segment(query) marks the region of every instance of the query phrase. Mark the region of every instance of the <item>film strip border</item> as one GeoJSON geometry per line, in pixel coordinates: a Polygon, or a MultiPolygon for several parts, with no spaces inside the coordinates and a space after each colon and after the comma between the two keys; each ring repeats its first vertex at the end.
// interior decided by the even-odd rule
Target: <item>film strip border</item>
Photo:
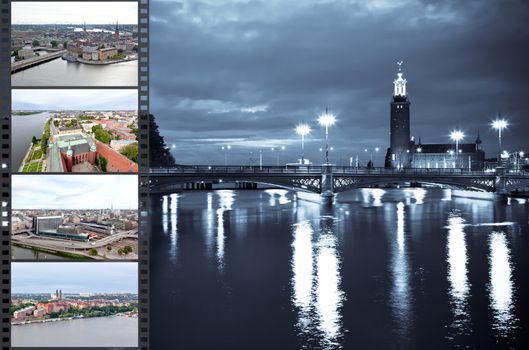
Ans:
{"type": "Polygon", "coordinates": [[[11,254],[10,247],[10,199],[11,195],[10,188],[10,140],[11,120],[10,116],[11,112],[10,69],[10,47],[11,49],[10,31],[11,21],[10,0],[0,0],[0,102],[1,146],[0,150],[1,158],[0,182],[1,186],[0,198],[1,204],[1,249],[1,313],[1,336],[0,341],[2,350],[6,350],[10,348],[10,302],[11,298],[10,293],[10,258],[11,254]]]}
{"type": "MultiPolygon", "coordinates": [[[[149,170],[149,73],[149,0],[138,0],[138,25],[139,51],[138,80],[139,168],[139,240],[138,274],[139,304],[140,311],[139,320],[138,349],[147,350],[149,346],[149,246],[150,228],[148,219],[149,195],[148,197],[149,170]]],[[[11,297],[10,284],[10,259],[11,255],[10,246],[10,201],[11,197],[10,182],[10,171],[11,161],[10,157],[11,111],[11,74],[10,70],[11,0],[0,0],[0,103],[1,165],[0,172],[2,231],[0,239],[1,259],[1,319],[0,342],[2,350],[10,350],[10,314],[9,310],[11,297]]]]}
{"type": "Polygon", "coordinates": [[[139,41],[138,45],[139,49],[138,100],[138,131],[139,153],[138,157],[139,173],[138,209],[139,233],[138,276],[139,282],[139,333],[138,346],[140,350],[147,350],[149,346],[149,265],[150,235],[149,208],[150,204],[148,191],[149,179],[149,126],[150,122],[149,107],[149,0],[138,0],[138,37],[139,41]]]}
{"type": "Polygon", "coordinates": [[[10,50],[11,46],[10,33],[11,17],[10,4],[10,0],[0,0],[0,102],[1,146],[0,150],[1,158],[0,180],[1,188],[0,196],[1,206],[1,249],[1,313],[1,336],[0,341],[2,350],[6,350],[10,348],[10,302],[11,298],[10,293],[10,258],[11,254],[10,245],[10,199],[11,195],[10,188],[10,167],[11,163],[10,158],[11,102],[10,79],[11,74],[10,69],[10,50]]]}

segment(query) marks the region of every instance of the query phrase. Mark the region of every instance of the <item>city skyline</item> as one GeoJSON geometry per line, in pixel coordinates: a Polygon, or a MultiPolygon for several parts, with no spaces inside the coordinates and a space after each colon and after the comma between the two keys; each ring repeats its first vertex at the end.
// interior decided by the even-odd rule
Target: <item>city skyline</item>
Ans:
{"type": "Polygon", "coordinates": [[[112,207],[116,209],[137,209],[138,201],[138,189],[137,176],[133,175],[16,175],[12,176],[12,210],[35,209],[107,209],[112,207]]]}
{"type": "Polygon", "coordinates": [[[317,117],[327,108],[337,116],[337,123],[330,130],[331,161],[339,164],[358,154],[364,166],[373,150],[376,166],[381,166],[388,144],[390,104],[398,61],[403,60],[403,70],[408,82],[411,116],[411,135],[425,143],[451,143],[450,132],[458,128],[466,134],[461,143],[473,143],[479,132],[488,158],[497,155],[497,133],[489,124],[501,112],[511,124],[504,132],[504,148],[513,151],[526,148],[524,131],[528,126],[526,115],[528,108],[524,78],[529,73],[523,59],[527,54],[523,15],[529,12],[523,1],[516,1],[507,7],[494,0],[472,4],[447,2],[434,4],[419,1],[373,2],[342,1],[308,2],[286,6],[278,1],[248,5],[229,0],[220,5],[208,0],[198,5],[190,1],[152,1],[151,6],[151,46],[157,53],[152,59],[150,76],[152,93],[151,110],[178,163],[223,164],[225,155],[222,147],[230,145],[227,157],[230,164],[248,164],[249,158],[257,159],[260,148],[266,164],[275,164],[278,148],[285,146],[280,159],[292,163],[301,156],[300,138],[295,133],[295,126],[304,121],[311,125],[312,133],[305,137],[306,157],[318,164],[323,161],[324,131],[317,124],[317,117]],[[181,40],[169,40],[177,35],[181,40]]]}
{"type": "Polygon", "coordinates": [[[137,89],[38,89],[12,89],[12,110],[107,110],[137,110],[138,98],[137,89]]]}
{"type": "Polygon", "coordinates": [[[13,2],[11,6],[12,8],[12,24],[81,24],[85,23],[106,25],[117,22],[124,25],[137,24],[137,2],[133,1],[105,2],[54,2],[13,2]]]}
{"type": "Polygon", "coordinates": [[[112,263],[106,262],[59,262],[40,262],[36,263],[30,262],[17,262],[12,264],[12,275],[11,293],[49,293],[53,292],[57,289],[61,289],[63,294],[70,293],[137,293],[137,263],[129,262],[112,263]]]}

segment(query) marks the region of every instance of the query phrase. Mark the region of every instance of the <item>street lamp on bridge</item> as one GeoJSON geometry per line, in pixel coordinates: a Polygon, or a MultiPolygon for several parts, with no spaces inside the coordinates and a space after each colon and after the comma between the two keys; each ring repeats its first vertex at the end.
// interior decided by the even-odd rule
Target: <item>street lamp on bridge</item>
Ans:
{"type": "MultiPolygon", "coordinates": [[[[378,153],[380,149],[378,148],[380,147],[376,147],[373,149],[371,149],[370,154],[370,161],[371,167],[374,167],[373,158],[373,150],[378,153]]],[[[367,153],[368,151],[367,147],[365,150],[364,148],[364,152],[367,153]]]]}
{"type": "Polygon", "coordinates": [[[507,121],[503,118],[500,118],[498,115],[498,118],[491,123],[492,128],[498,131],[499,148],[499,152],[501,155],[502,149],[502,131],[509,125],[507,121]]]}
{"type": "Polygon", "coordinates": [[[335,124],[336,120],[335,116],[332,114],[328,113],[327,109],[326,108],[326,112],[318,117],[318,122],[320,125],[325,127],[326,146],[325,150],[326,152],[325,156],[326,164],[329,164],[329,135],[328,131],[329,127],[335,124]]]}
{"type": "Polygon", "coordinates": [[[310,134],[311,130],[311,128],[306,124],[301,124],[297,126],[295,130],[297,134],[301,136],[301,143],[302,149],[301,160],[301,164],[304,165],[305,164],[304,159],[304,137],[309,134],[310,134]]]}
{"type": "Polygon", "coordinates": [[[456,151],[455,149],[456,154],[455,159],[456,157],[456,163],[459,157],[459,143],[465,136],[465,134],[460,130],[454,130],[450,133],[450,137],[452,141],[455,141],[456,147],[456,151]]]}

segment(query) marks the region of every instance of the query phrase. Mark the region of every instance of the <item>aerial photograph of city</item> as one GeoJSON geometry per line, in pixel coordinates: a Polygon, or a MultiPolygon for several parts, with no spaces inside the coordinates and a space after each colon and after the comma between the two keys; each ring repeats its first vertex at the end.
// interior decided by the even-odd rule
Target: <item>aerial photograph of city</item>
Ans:
{"type": "Polygon", "coordinates": [[[138,184],[137,175],[77,175],[73,176],[57,175],[13,175],[12,180],[12,213],[11,224],[12,260],[136,260],[138,256],[138,214],[137,210],[138,184]]]}
{"type": "Polygon", "coordinates": [[[50,1],[28,2],[15,2],[11,3],[12,11],[11,46],[11,79],[13,87],[32,86],[138,86],[138,50],[137,1],[118,1],[91,2],[80,1],[56,2],[50,1]]]}
{"type": "Polygon", "coordinates": [[[12,264],[11,301],[10,311],[11,323],[11,346],[17,347],[136,347],[138,342],[138,311],[137,264],[128,262],[114,263],[98,263],[44,262],[40,263],[18,262],[12,264]]]}
{"type": "Polygon", "coordinates": [[[12,89],[12,168],[14,172],[35,173],[43,172],[62,173],[138,173],[138,137],[137,89],[12,89]]]}
{"type": "Polygon", "coordinates": [[[528,349],[529,340],[529,138],[528,59],[529,55],[528,0],[435,1],[427,0],[316,0],[310,1],[150,0],[150,166],[149,178],[150,272],[150,348],[155,349],[236,349],[327,350],[354,349],[528,349]]]}

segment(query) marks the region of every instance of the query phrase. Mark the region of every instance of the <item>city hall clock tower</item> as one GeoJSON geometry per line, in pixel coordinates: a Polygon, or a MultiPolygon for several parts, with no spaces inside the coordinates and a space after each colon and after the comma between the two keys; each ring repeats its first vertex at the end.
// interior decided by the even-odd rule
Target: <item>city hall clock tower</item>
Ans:
{"type": "Polygon", "coordinates": [[[392,100],[390,104],[391,109],[390,130],[390,159],[392,168],[406,168],[410,167],[411,163],[412,150],[410,146],[410,103],[407,96],[406,84],[407,82],[402,71],[402,60],[398,63],[398,71],[396,77],[393,82],[394,86],[394,90],[392,100]]]}

